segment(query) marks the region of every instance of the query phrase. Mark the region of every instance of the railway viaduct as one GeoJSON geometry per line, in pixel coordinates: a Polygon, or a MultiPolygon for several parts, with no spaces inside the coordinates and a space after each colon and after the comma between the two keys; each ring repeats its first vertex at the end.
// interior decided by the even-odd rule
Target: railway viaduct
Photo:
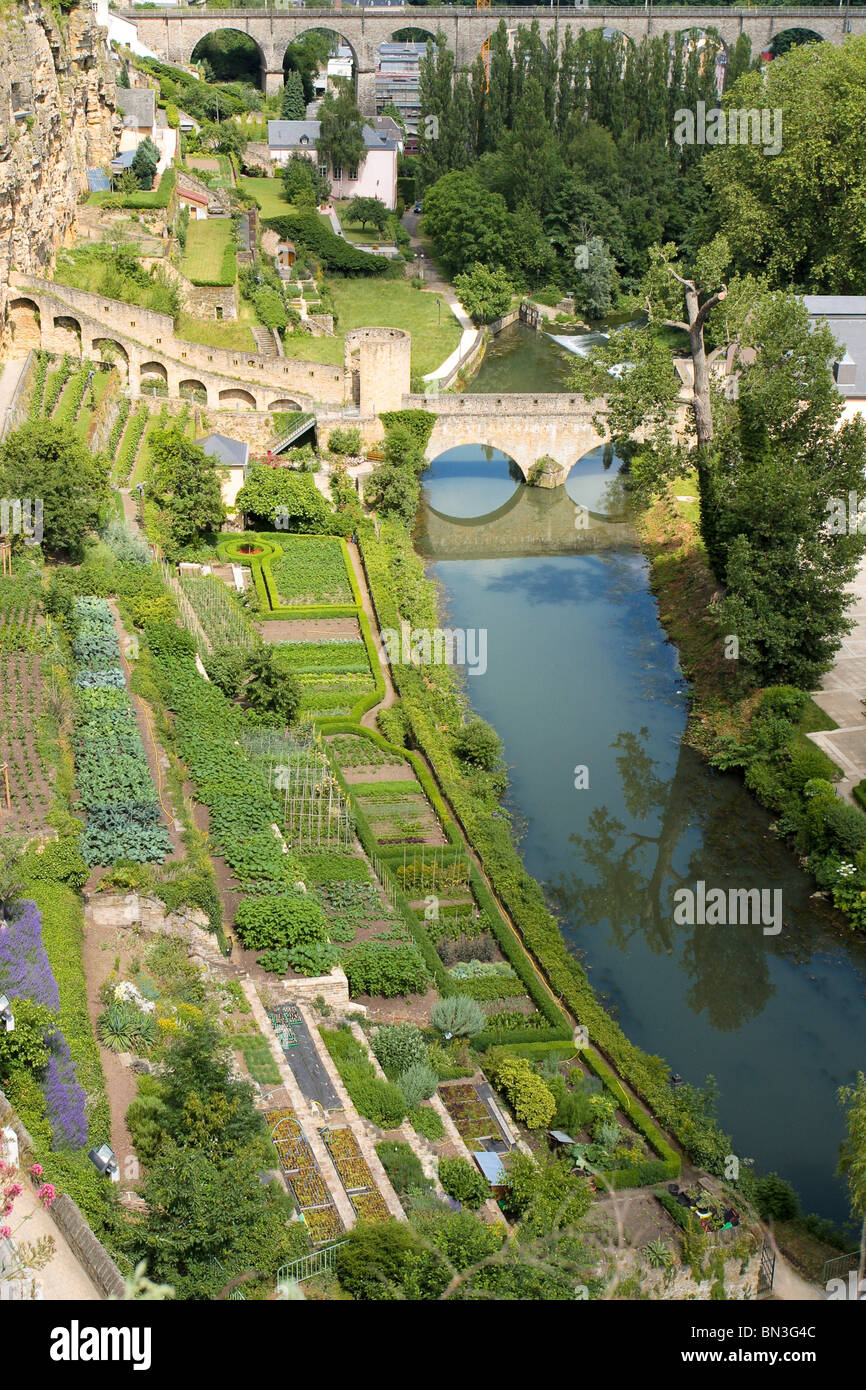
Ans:
{"type": "Polygon", "coordinates": [[[542,41],[548,44],[570,27],[572,31],[614,28],[633,41],[661,33],[714,28],[728,49],[744,31],[751,38],[753,53],[765,49],[776,35],[793,28],[807,28],[827,41],[838,44],[849,34],[866,35],[866,6],[843,8],[792,7],[736,8],[699,4],[686,7],[609,7],[564,5],[553,8],[499,8],[484,10],[424,7],[372,12],[362,8],[287,8],[277,5],[260,9],[126,9],[115,12],[136,26],[140,42],[166,61],[188,65],[198,41],[217,30],[230,27],[251,37],[259,48],[263,89],[269,94],[283,86],[283,59],[287,45],[311,28],[333,29],[352,50],[359,108],[365,116],[375,115],[375,76],[380,45],[403,28],[421,29],[432,37],[441,32],[455,56],[458,69],[469,68],[502,19],[511,28],[538,20],[542,41]]]}

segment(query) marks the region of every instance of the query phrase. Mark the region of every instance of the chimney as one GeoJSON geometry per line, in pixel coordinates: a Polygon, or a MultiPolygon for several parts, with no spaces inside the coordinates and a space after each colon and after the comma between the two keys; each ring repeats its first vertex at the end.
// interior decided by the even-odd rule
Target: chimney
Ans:
{"type": "Polygon", "coordinates": [[[834,375],[838,386],[854,386],[856,376],[856,363],[847,351],[841,359],[834,362],[834,375]]]}

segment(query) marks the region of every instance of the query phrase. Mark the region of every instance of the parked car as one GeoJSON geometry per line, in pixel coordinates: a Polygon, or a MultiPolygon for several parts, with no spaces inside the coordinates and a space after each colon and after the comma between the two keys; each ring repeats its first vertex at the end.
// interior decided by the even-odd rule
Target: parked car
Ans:
{"type": "Polygon", "coordinates": [[[416,201],[413,208],[413,212],[416,214],[420,214],[422,210],[422,206],[421,201],[416,201]]]}

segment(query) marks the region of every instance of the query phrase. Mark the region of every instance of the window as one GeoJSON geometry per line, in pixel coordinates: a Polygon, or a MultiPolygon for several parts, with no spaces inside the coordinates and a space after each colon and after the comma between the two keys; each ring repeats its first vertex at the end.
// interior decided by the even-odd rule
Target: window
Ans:
{"type": "Polygon", "coordinates": [[[358,175],[358,171],[357,167],[349,169],[348,173],[348,177],[349,181],[357,181],[358,175]]]}
{"type": "Polygon", "coordinates": [[[342,167],[334,165],[334,171],[333,176],[335,181],[340,181],[342,178],[342,167]]]}
{"type": "Polygon", "coordinates": [[[216,308],[216,320],[223,320],[223,306],[217,305],[216,308]]]}
{"type": "Polygon", "coordinates": [[[318,172],[321,178],[327,178],[328,172],[328,168],[327,164],[320,163],[318,166],[318,172]]]}

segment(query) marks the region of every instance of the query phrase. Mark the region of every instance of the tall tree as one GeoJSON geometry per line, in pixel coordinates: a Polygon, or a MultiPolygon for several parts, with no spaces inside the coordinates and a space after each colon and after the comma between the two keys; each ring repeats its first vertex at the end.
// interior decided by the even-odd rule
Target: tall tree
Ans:
{"type": "Polygon", "coordinates": [[[11,433],[0,444],[0,498],[21,500],[23,510],[29,500],[33,527],[37,524],[36,501],[42,503],[42,544],[48,552],[66,554],[73,560],[81,557],[88,531],[100,524],[108,501],[109,464],[102,455],[91,453],[70,430],[48,419],[38,419],[11,433]]]}
{"type": "Polygon", "coordinates": [[[282,119],[303,120],[306,114],[306,105],[302,78],[299,71],[291,69],[285,73],[284,88],[282,95],[280,113],[282,119]]]}
{"type": "Polygon", "coordinates": [[[208,532],[219,530],[227,512],[222,501],[220,476],[215,460],[199,446],[186,439],[181,426],[175,425],[167,429],[154,431],[151,437],[151,454],[152,470],[149,490],[157,505],[162,509],[169,538],[173,547],[182,547],[193,542],[208,532]]]}
{"type": "Polygon", "coordinates": [[[319,162],[335,170],[341,170],[345,174],[350,170],[357,169],[362,160],[365,148],[363,134],[364,120],[356,104],[351,84],[347,79],[337,79],[334,91],[326,93],[319,108],[320,129],[317,144],[319,162]]]}

